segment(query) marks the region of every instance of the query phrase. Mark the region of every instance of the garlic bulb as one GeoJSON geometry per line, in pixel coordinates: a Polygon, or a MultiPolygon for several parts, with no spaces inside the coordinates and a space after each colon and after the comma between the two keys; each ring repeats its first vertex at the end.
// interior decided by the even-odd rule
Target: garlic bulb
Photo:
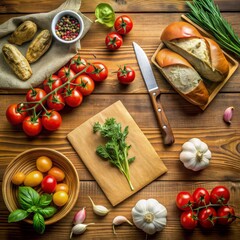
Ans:
{"type": "Polygon", "coordinates": [[[151,199],[145,200],[144,199],[138,201],[135,206],[132,210],[132,216],[134,224],[139,228],[148,234],[153,234],[158,231],[160,231],[166,226],[167,220],[167,209],[155,199],[151,199]]]}
{"type": "Polygon", "coordinates": [[[209,165],[209,161],[211,158],[211,152],[208,148],[207,144],[201,141],[201,140],[197,138],[193,138],[186,142],[182,145],[182,151],[180,154],[180,159],[186,168],[190,169],[194,171],[198,171],[203,169],[207,167],[209,165]]]}

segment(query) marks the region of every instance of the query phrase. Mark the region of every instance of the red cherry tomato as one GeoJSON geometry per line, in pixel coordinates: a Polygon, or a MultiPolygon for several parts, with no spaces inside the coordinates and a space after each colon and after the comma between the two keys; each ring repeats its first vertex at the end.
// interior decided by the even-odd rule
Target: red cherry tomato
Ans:
{"type": "Polygon", "coordinates": [[[215,225],[217,221],[217,215],[216,210],[212,207],[206,207],[208,208],[204,208],[200,210],[198,216],[199,222],[202,227],[206,229],[212,229],[215,225]]]}
{"type": "Polygon", "coordinates": [[[228,189],[226,187],[222,186],[215,186],[217,187],[213,188],[210,194],[210,202],[213,204],[227,204],[230,198],[230,193],[228,189]]]}
{"type": "Polygon", "coordinates": [[[63,84],[64,83],[69,80],[73,78],[75,76],[75,72],[69,67],[64,66],[64,67],[61,68],[58,72],[58,76],[61,80],[63,84]]]}
{"type": "Polygon", "coordinates": [[[176,198],[176,204],[178,208],[184,211],[192,210],[191,209],[192,206],[193,208],[194,203],[192,195],[188,192],[179,192],[176,198]]]}
{"type": "Polygon", "coordinates": [[[54,131],[58,129],[60,126],[62,122],[62,118],[60,114],[57,111],[53,110],[48,110],[47,113],[46,111],[42,117],[42,124],[44,128],[50,131],[54,131]]]}
{"type": "Polygon", "coordinates": [[[72,70],[76,73],[78,73],[82,71],[86,68],[87,64],[87,60],[81,57],[80,58],[80,54],[79,56],[78,54],[74,56],[70,61],[70,66],[71,70],[72,70]]]}
{"type": "MultiPolygon", "coordinates": [[[[26,96],[26,100],[29,104],[28,103],[29,107],[32,107],[36,105],[33,103],[31,105],[31,102],[35,102],[42,100],[46,95],[46,93],[43,89],[39,88],[32,88],[34,89],[30,89],[27,93],[26,96]]],[[[43,107],[39,104],[36,109],[36,111],[40,111],[42,108],[43,107]]],[[[46,101],[45,99],[42,103],[44,105],[46,101]]]]}
{"type": "Polygon", "coordinates": [[[105,43],[108,49],[112,50],[116,50],[120,48],[122,46],[123,42],[122,36],[119,34],[115,32],[110,32],[112,33],[108,33],[105,39],[105,43]]]}
{"type": "Polygon", "coordinates": [[[58,94],[51,94],[47,99],[47,104],[49,108],[49,109],[53,109],[54,110],[59,111],[63,109],[65,105],[64,97],[60,94],[56,93],[58,94]]]}
{"type": "Polygon", "coordinates": [[[133,26],[133,22],[131,18],[130,17],[126,15],[122,15],[122,16],[117,17],[114,24],[114,27],[117,32],[118,33],[124,35],[128,33],[132,30],[133,26]]]}
{"type": "Polygon", "coordinates": [[[48,175],[44,177],[41,183],[41,187],[44,192],[49,193],[49,194],[54,192],[56,188],[57,184],[57,183],[56,179],[52,176],[50,175],[48,175]]]}
{"type": "Polygon", "coordinates": [[[106,66],[102,63],[98,62],[93,62],[95,63],[90,64],[87,69],[86,72],[93,80],[99,82],[103,81],[107,78],[108,74],[108,70],[106,66]]]}
{"type": "Polygon", "coordinates": [[[120,67],[117,72],[118,81],[123,84],[130,84],[133,80],[134,82],[135,76],[135,71],[129,66],[125,66],[122,68],[120,67]]]}
{"type": "Polygon", "coordinates": [[[17,125],[22,123],[24,119],[28,114],[26,110],[25,112],[26,107],[25,109],[24,104],[12,104],[7,108],[6,113],[6,117],[10,124],[11,123],[13,125],[17,125]]]}
{"type": "Polygon", "coordinates": [[[74,83],[78,85],[76,88],[77,90],[81,92],[83,96],[85,96],[90,95],[93,91],[95,87],[95,83],[94,82],[87,74],[82,74],[78,76],[74,82],[74,83]]]}
{"type": "MultiPolygon", "coordinates": [[[[46,93],[48,93],[52,91],[62,85],[63,82],[62,81],[57,75],[51,75],[50,77],[46,78],[43,82],[43,87],[46,93]]],[[[60,88],[57,92],[57,93],[61,93],[63,90],[63,88],[60,88]]]]}
{"type": "Polygon", "coordinates": [[[81,104],[83,100],[83,96],[82,96],[81,92],[80,92],[75,88],[66,88],[64,91],[64,96],[65,102],[68,106],[72,107],[76,107],[80,105],[81,104]]]}
{"type": "Polygon", "coordinates": [[[218,217],[217,222],[222,225],[228,225],[232,223],[236,219],[235,212],[233,208],[234,207],[228,206],[221,206],[217,211],[217,215],[218,217]]]}
{"type": "Polygon", "coordinates": [[[22,127],[25,133],[29,136],[36,136],[41,132],[42,128],[42,123],[41,118],[33,116],[27,116],[24,120],[22,124],[22,127]]]}
{"type": "Polygon", "coordinates": [[[191,230],[192,230],[196,227],[198,222],[197,219],[197,213],[195,211],[189,210],[190,211],[186,211],[182,212],[180,219],[181,225],[184,229],[191,230]]]}
{"type": "Polygon", "coordinates": [[[193,195],[193,198],[195,206],[198,207],[208,205],[210,202],[210,196],[208,192],[205,188],[197,188],[192,195],[193,195]]]}

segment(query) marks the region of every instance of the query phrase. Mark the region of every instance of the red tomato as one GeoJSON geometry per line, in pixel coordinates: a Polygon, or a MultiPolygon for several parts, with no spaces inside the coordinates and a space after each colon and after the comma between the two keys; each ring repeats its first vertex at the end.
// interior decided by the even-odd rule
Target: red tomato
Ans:
{"type": "Polygon", "coordinates": [[[56,179],[52,176],[50,175],[48,175],[44,177],[41,183],[41,187],[44,192],[49,193],[49,194],[54,192],[56,188],[57,184],[57,183],[56,179]]]}
{"type": "Polygon", "coordinates": [[[93,91],[95,87],[95,84],[93,80],[86,74],[82,74],[78,76],[74,82],[76,85],[77,83],[77,85],[76,89],[81,92],[83,96],[85,96],[90,95],[93,91]]]}
{"type": "Polygon", "coordinates": [[[64,83],[70,79],[71,79],[75,76],[75,72],[73,70],[72,71],[70,67],[65,67],[65,66],[61,68],[58,72],[58,76],[61,80],[63,84],[64,83]]]}
{"type": "MultiPolygon", "coordinates": [[[[26,100],[29,104],[28,103],[29,107],[32,107],[36,105],[34,104],[30,104],[32,103],[30,102],[36,102],[41,100],[46,96],[46,92],[42,89],[38,88],[33,88],[29,90],[26,95],[26,100]]],[[[40,111],[42,108],[43,107],[39,104],[36,108],[36,111],[40,111]]],[[[42,103],[44,105],[46,101],[45,99],[42,103]]]]}
{"type": "Polygon", "coordinates": [[[213,204],[227,204],[230,198],[230,193],[228,189],[226,187],[222,186],[215,186],[217,187],[213,188],[210,194],[210,202],[213,204]]]}
{"type": "Polygon", "coordinates": [[[78,73],[82,71],[86,68],[87,64],[87,62],[84,58],[80,57],[81,56],[77,54],[77,55],[74,56],[70,61],[70,68],[76,73],[78,73]]]}
{"type": "Polygon", "coordinates": [[[108,70],[106,66],[102,63],[98,62],[93,62],[95,63],[90,64],[86,71],[87,74],[95,81],[99,82],[103,81],[107,78],[108,74],[108,70]]]}
{"type": "MultiPolygon", "coordinates": [[[[52,92],[55,89],[62,85],[63,82],[62,81],[57,75],[51,75],[50,77],[46,78],[43,82],[43,87],[46,93],[52,92]]],[[[57,93],[61,93],[63,90],[63,88],[60,88],[57,92],[57,93]]]]}
{"type": "Polygon", "coordinates": [[[105,43],[108,49],[112,50],[116,50],[118,49],[122,46],[123,42],[122,36],[115,32],[110,32],[112,33],[108,33],[105,39],[105,43]]]}
{"type": "Polygon", "coordinates": [[[193,208],[194,203],[192,195],[188,192],[179,192],[176,198],[176,204],[179,209],[186,211],[191,210],[192,206],[193,208]]]}
{"type": "Polygon", "coordinates": [[[124,68],[122,68],[120,67],[117,72],[118,81],[123,84],[130,84],[133,80],[134,82],[135,76],[135,71],[129,66],[124,66],[124,68]]]}
{"type": "Polygon", "coordinates": [[[189,210],[190,211],[186,211],[182,212],[180,219],[181,225],[184,229],[192,230],[196,227],[198,222],[197,219],[197,213],[195,211],[189,210]]]}
{"type": "Polygon", "coordinates": [[[194,203],[196,207],[208,205],[210,202],[210,196],[208,192],[205,188],[198,188],[194,191],[193,196],[194,203]]]}
{"type": "Polygon", "coordinates": [[[211,229],[215,226],[217,219],[217,215],[216,210],[212,207],[206,207],[208,208],[204,208],[200,210],[198,216],[199,222],[202,227],[206,229],[211,229]]]}
{"type": "Polygon", "coordinates": [[[20,104],[22,103],[18,104],[12,104],[7,108],[6,113],[6,117],[10,124],[11,123],[13,125],[17,125],[23,122],[24,119],[27,115],[28,114],[26,110],[25,112],[26,107],[25,109],[24,104],[20,104]]]}
{"type": "Polygon", "coordinates": [[[114,24],[114,27],[117,32],[118,33],[124,35],[128,33],[132,30],[133,26],[133,22],[131,18],[130,17],[126,15],[122,15],[122,16],[117,17],[114,24]]]}
{"type": "Polygon", "coordinates": [[[57,111],[59,111],[63,109],[65,105],[65,103],[64,99],[62,95],[57,93],[58,94],[51,94],[47,99],[47,104],[49,108],[49,109],[53,109],[57,111]]]}
{"type": "Polygon", "coordinates": [[[64,91],[64,96],[65,102],[68,106],[72,107],[76,107],[80,105],[81,104],[83,100],[83,96],[82,96],[81,92],[80,92],[75,88],[66,88],[64,91]]]}
{"type": "Polygon", "coordinates": [[[22,127],[25,133],[29,136],[35,136],[39,134],[41,132],[42,128],[42,123],[41,118],[33,116],[27,116],[24,120],[22,124],[22,127]]]}
{"type": "Polygon", "coordinates": [[[217,211],[217,215],[218,217],[217,222],[222,225],[228,225],[232,223],[236,218],[234,209],[230,206],[221,206],[217,211]]]}
{"type": "Polygon", "coordinates": [[[53,131],[57,130],[60,126],[62,122],[62,118],[60,114],[56,111],[52,110],[48,110],[47,113],[46,111],[42,117],[42,124],[46,130],[53,131]]]}

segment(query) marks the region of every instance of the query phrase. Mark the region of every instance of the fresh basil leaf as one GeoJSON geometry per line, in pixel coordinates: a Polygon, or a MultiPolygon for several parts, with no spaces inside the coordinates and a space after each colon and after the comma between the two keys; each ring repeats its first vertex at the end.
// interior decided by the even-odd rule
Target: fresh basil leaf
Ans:
{"type": "Polygon", "coordinates": [[[35,213],[33,217],[33,226],[35,231],[40,234],[43,234],[45,230],[45,224],[43,216],[39,213],[35,213]]]}
{"type": "Polygon", "coordinates": [[[44,218],[48,218],[53,216],[57,211],[57,210],[56,208],[52,206],[48,206],[48,207],[42,209],[38,209],[38,213],[40,213],[44,218]]]}
{"type": "Polygon", "coordinates": [[[52,195],[50,194],[42,194],[40,197],[38,204],[38,206],[43,207],[45,207],[49,205],[52,201],[52,195]]]}
{"type": "Polygon", "coordinates": [[[28,218],[29,213],[27,211],[20,209],[18,209],[10,213],[10,215],[8,217],[8,221],[9,223],[13,222],[17,222],[22,220],[26,218],[27,216],[28,218]]]}
{"type": "Polygon", "coordinates": [[[37,191],[30,187],[20,186],[19,189],[19,193],[18,200],[19,198],[19,203],[22,209],[26,210],[30,208],[38,203],[40,197],[37,191]]]}
{"type": "Polygon", "coordinates": [[[95,10],[95,15],[97,19],[96,18],[95,22],[100,22],[98,23],[104,24],[108,27],[113,27],[115,19],[115,13],[111,6],[109,4],[105,3],[101,3],[99,4],[98,4],[95,10]]]}

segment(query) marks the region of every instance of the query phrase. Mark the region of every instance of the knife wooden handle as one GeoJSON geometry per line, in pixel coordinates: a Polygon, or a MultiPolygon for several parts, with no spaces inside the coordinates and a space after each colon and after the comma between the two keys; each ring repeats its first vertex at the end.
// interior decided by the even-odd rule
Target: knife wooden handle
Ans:
{"type": "Polygon", "coordinates": [[[166,116],[160,101],[160,91],[161,90],[157,89],[149,92],[154,109],[157,117],[158,123],[159,123],[164,145],[169,145],[173,144],[175,140],[173,134],[171,127],[166,116]]]}

